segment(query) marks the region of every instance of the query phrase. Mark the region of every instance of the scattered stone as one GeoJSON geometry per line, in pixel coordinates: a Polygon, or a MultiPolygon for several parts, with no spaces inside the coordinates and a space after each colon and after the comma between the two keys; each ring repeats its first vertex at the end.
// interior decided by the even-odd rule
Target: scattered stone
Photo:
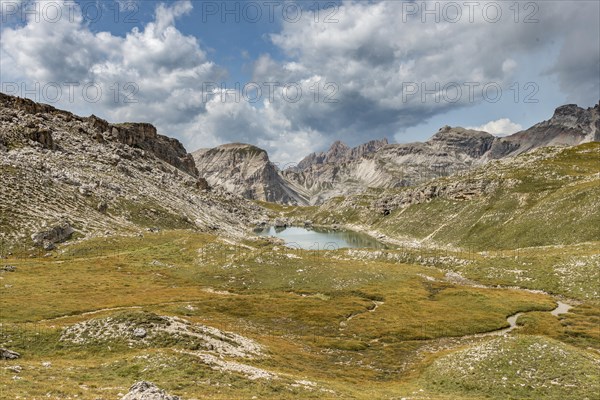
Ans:
{"type": "Polygon", "coordinates": [[[93,192],[93,189],[91,185],[81,185],[83,186],[79,187],[79,193],[85,196],[91,196],[93,192]]]}
{"type": "Polygon", "coordinates": [[[14,272],[16,271],[16,267],[12,265],[5,265],[3,268],[4,271],[9,272],[14,272]]]}
{"type": "Polygon", "coordinates": [[[16,365],[14,366],[10,366],[6,368],[8,370],[14,373],[19,373],[21,372],[23,368],[20,366],[16,365]]]}
{"type": "Polygon", "coordinates": [[[264,355],[264,349],[260,344],[246,337],[230,332],[223,331],[213,327],[197,324],[181,318],[168,316],[162,316],[151,313],[133,312],[103,318],[87,320],[73,325],[65,329],[60,337],[60,341],[81,344],[104,342],[128,342],[132,346],[144,347],[164,340],[165,336],[176,338],[179,344],[195,344],[205,349],[209,349],[221,356],[251,358],[264,355]]]}
{"type": "Polygon", "coordinates": [[[134,336],[139,338],[143,338],[147,336],[147,332],[146,329],[142,328],[136,328],[135,330],[134,328],[133,334],[134,336]]]}
{"type": "Polygon", "coordinates": [[[156,385],[150,382],[144,381],[140,381],[131,386],[130,390],[126,395],[121,398],[121,400],[181,400],[180,397],[167,394],[164,390],[159,389],[156,385]]]}
{"type": "Polygon", "coordinates": [[[0,359],[3,360],[11,360],[20,358],[20,354],[16,352],[4,348],[0,348],[0,359]]]}
{"type": "Polygon", "coordinates": [[[107,209],[108,209],[108,205],[106,201],[100,201],[97,206],[97,210],[102,213],[106,213],[107,209]]]}

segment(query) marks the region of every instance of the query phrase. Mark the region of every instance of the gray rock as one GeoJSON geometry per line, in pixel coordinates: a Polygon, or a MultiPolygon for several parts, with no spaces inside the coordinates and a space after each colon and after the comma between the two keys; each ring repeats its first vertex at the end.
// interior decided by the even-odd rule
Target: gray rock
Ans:
{"type": "Polygon", "coordinates": [[[14,373],[18,373],[22,372],[23,368],[20,366],[18,365],[14,365],[16,366],[11,366],[7,367],[8,370],[14,373]]]}
{"type": "Polygon", "coordinates": [[[79,193],[85,196],[91,196],[93,192],[93,186],[86,184],[85,184],[78,188],[79,192],[79,193]]]}
{"type": "Polygon", "coordinates": [[[211,187],[219,186],[230,192],[248,199],[293,204],[305,203],[293,188],[289,187],[280,174],[276,165],[270,161],[266,151],[253,145],[240,143],[233,143],[220,146],[212,149],[196,151],[193,155],[200,176],[204,181],[199,180],[197,188],[201,190],[207,190],[211,187]]]}
{"type": "Polygon", "coordinates": [[[97,210],[102,213],[106,213],[107,209],[108,209],[108,205],[106,201],[100,201],[97,206],[97,210]]]}
{"type": "Polygon", "coordinates": [[[133,335],[138,338],[143,338],[147,336],[147,332],[146,329],[140,327],[135,329],[134,328],[133,335]]]}
{"type": "Polygon", "coordinates": [[[16,267],[12,265],[5,265],[3,268],[4,271],[10,272],[14,272],[16,271],[16,267]]]}
{"type": "Polygon", "coordinates": [[[51,149],[55,149],[55,147],[51,131],[46,128],[30,128],[29,131],[29,138],[34,141],[41,144],[43,148],[51,149]]]}
{"type": "Polygon", "coordinates": [[[121,400],[181,400],[180,397],[167,394],[164,390],[159,389],[157,386],[150,382],[144,381],[140,381],[131,386],[130,390],[126,395],[121,398],[121,400]]]}
{"type": "Polygon", "coordinates": [[[39,232],[31,236],[32,240],[35,246],[43,247],[47,250],[51,250],[53,248],[50,244],[54,245],[55,243],[59,243],[64,241],[71,237],[74,232],[74,230],[67,221],[63,221],[49,230],[39,232]]]}
{"type": "Polygon", "coordinates": [[[20,358],[20,354],[16,352],[4,348],[0,348],[0,359],[3,360],[11,360],[20,358]]]}
{"type": "Polygon", "coordinates": [[[289,225],[289,221],[287,219],[283,218],[276,218],[274,222],[274,226],[277,228],[281,228],[286,227],[289,225]]]}

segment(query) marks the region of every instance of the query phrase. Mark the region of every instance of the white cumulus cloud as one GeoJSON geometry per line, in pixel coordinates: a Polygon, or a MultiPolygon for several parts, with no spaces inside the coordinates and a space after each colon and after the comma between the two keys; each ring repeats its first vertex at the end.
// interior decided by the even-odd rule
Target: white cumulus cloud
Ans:
{"type": "Polygon", "coordinates": [[[467,127],[470,129],[484,131],[496,136],[506,136],[517,132],[523,130],[523,128],[520,124],[512,122],[509,118],[502,118],[501,119],[490,121],[480,126],[476,127],[467,127]]]}

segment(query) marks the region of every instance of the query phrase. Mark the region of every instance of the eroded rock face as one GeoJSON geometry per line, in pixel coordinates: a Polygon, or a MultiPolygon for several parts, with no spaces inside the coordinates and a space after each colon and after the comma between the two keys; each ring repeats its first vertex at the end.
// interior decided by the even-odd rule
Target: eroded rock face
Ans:
{"type": "Polygon", "coordinates": [[[153,125],[146,123],[136,123],[112,124],[92,115],[89,119],[94,127],[99,130],[92,136],[99,142],[103,142],[106,140],[118,141],[131,147],[141,149],[150,152],[160,159],[177,168],[193,176],[197,176],[197,170],[192,156],[188,154],[184,147],[177,139],[171,138],[158,134],[156,129],[153,125]]]}
{"type": "Polygon", "coordinates": [[[54,249],[54,244],[62,242],[68,239],[75,231],[68,222],[64,221],[48,230],[42,231],[35,234],[31,238],[34,244],[34,245],[44,247],[44,249],[49,250],[54,249]]]}
{"type": "Polygon", "coordinates": [[[489,158],[500,158],[517,155],[534,150],[541,147],[552,146],[571,146],[593,141],[600,141],[600,104],[586,109],[573,104],[557,107],[551,119],[539,123],[527,129],[504,138],[498,138],[495,142],[489,158]]]}
{"type": "MultiPolygon", "coordinates": [[[[251,162],[230,155],[225,162],[215,159],[215,155],[235,144],[198,152],[197,161],[203,171],[209,170],[211,184],[224,187],[228,190],[241,193],[247,198],[285,203],[292,197],[297,204],[320,204],[334,197],[347,196],[363,192],[368,188],[395,188],[420,185],[433,179],[462,172],[496,159],[511,157],[547,146],[570,146],[600,140],[600,105],[586,109],[573,105],[566,105],[557,108],[552,118],[507,137],[496,137],[486,132],[458,127],[443,126],[426,142],[390,144],[385,139],[372,141],[353,148],[337,140],[326,152],[312,153],[297,164],[279,169],[268,169],[268,155],[260,148],[251,162]],[[265,196],[265,187],[273,189],[270,196],[265,196]],[[247,173],[249,164],[255,166],[251,173],[247,173]]],[[[453,190],[443,195],[458,196],[470,196],[469,191],[453,190]]],[[[421,195],[416,194],[406,202],[418,201],[419,196],[427,198],[429,194],[425,193],[421,195]]],[[[252,148],[250,145],[236,145],[252,148]]]]}
{"type": "Polygon", "coordinates": [[[53,126],[52,121],[59,118],[67,122],[76,121],[87,123],[91,129],[80,128],[79,133],[88,133],[97,143],[103,143],[108,140],[125,144],[131,147],[140,149],[150,152],[160,159],[177,168],[195,177],[197,173],[193,158],[178,140],[158,134],[154,126],[147,123],[136,123],[112,124],[94,115],[87,118],[78,117],[69,112],[57,109],[49,105],[37,103],[31,100],[7,95],[0,93],[0,106],[13,110],[14,112],[21,111],[31,115],[42,116],[47,123],[41,126],[28,123],[21,138],[15,137],[10,140],[15,141],[28,139],[41,144],[45,148],[52,150],[56,148],[53,138],[52,130],[47,126],[53,126]]]}
{"type": "Polygon", "coordinates": [[[56,242],[64,239],[64,232],[53,227],[66,218],[82,236],[106,235],[139,230],[155,226],[166,229],[180,228],[207,231],[218,230],[222,235],[243,236],[249,223],[264,212],[261,208],[245,200],[237,193],[230,193],[218,187],[211,188],[205,180],[195,175],[195,165],[180,143],[162,136],[150,124],[134,124],[112,125],[96,116],[82,117],[28,100],[0,94],[0,173],[2,184],[0,192],[0,229],[6,244],[23,243],[23,238],[31,238],[40,246],[50,250],[56,242]],[[40,134],[32,139],[28,132],[35,131],[40,134]]]}
{"type": "Polygon", "coordinates": [[[342,142],[338,141],[334,142],[327,152],[315,153],[310,154],[298,163],[297,168],[299,170],[304,170],[314,165],[322,164],[348,162],[354,160],[361,159],[387,145],[388,141],[385,139],[370,141],[353,148],[351,148],[342,142]]]}
{"type": "Polygon", "coordinates": [[[179,396],[169,395],[165,391],[158,388],[157,386],[150,382],[144,381],[140,381],[131,386],[129,391],[126,395],[121,398],[121,400],[181,400],[179,396]]]}
{"type": "Polygon", "coordinates": [[[218,186],[249,199],[274,202],[296,204],[304,204],[303,199],[282,177],[277,167],[271,163],[265,150],[247,144],[233,143],[206,150],[199,150],[193,154],[200,176],[211,186],[218,186]]]}

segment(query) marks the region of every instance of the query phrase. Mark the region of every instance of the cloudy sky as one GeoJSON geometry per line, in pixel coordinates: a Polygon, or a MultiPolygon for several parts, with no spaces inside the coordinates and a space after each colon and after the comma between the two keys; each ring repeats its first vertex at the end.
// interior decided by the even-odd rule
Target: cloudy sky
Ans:
{"type": "Polygon", "coordinates": [[[146,121],[154,123],[161,133],[179,138],[189,151],[235,141],[251,143],[267,149],[274,160],[283,163],[297,161],[309,152],[327,148],[336,139],[352,145],[384,137],[395,143],[425,140],[444,125],[473,127],[503,136],[549,118],[556,106],[572,102],[589,108],[600,99],[600,6],[598,1],[451,2],[367,1],[193,1],[1,0],[0,75],[2,92],[27,97],[84,115],[94,114],[113,122],[146,121]]]}

